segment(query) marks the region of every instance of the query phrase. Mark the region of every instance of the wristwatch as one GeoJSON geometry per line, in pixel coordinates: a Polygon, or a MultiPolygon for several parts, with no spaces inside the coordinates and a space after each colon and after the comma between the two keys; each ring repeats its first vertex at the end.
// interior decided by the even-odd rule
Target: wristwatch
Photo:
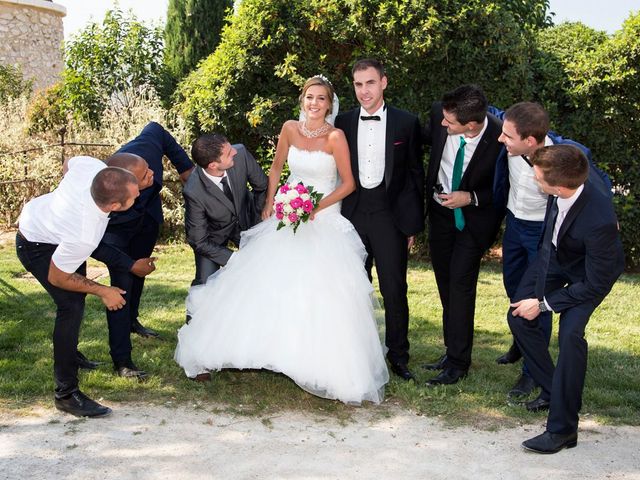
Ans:
{"type": "Polygon", "coordinates": [[[473,192],[471,192],[473,191],[469,192],[470,198],[470,206],[477,206],[476,198],[473,192]]]}
{"type": "Polygon", "coordinates": [[[543,313],[549,311],[549,310],[546,305],[546,304],[543,299],[543,301],[538,302],[538,306],[541,313],[543,313]]]}

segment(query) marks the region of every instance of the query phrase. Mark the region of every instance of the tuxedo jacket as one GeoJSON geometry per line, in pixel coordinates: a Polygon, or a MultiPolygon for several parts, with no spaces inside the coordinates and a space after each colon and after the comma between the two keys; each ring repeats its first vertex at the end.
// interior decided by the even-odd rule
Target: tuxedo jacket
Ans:
{"type": "MultiPolygon", "coordinates": [[[[387,105],[386,137],[385,144],[385,168],[384,179],[389,205],[396,227],[406,236],[414,235],[424,230],[424,172],[419,121],[416,116],[408,112],[387,105]]],[[[350,220],[358,206],[361,188],[359,176],[358,149],[358,129],[360,106],[337,116],[334,125],[344,131],[349,146],[352,172],[357,186],[356,190],[342,201],[342,214],[350,220]]]]}
{"type": "Polygon", "coordinates": [[[219,187],[206,177],[201,167],[197,167],[184,186],[183,193],[185,204],[185,227],[187,240],[196,254],[206,257],[218,264],[225,265],[233,252],[227,247],[229,241],[239,244],[240,232],[260,222],[260,215],[265,202],[268,179],[254,158],[243,145],[233,145],[237,152],[234,158],[234,166],[227,170],[227,174],[234,202],[230,201],[219,187]],[[247,182],[252,186],[252,193],[247,189],[247,182]]]}
{"type": "MultiPolygon", "coordinates": [[[[466,225],[469,229],[474,238],[483,249],[489,248],[495,239],[502,217],[495,207],[493,197],[493,190],[496,162],[502,146],[498,141],[502,128],[502,122],[493,115],[487,114],[488,124],[462,177],[459,187],[460,191],[475,192],[479,205],[462,207],[466,225]]],[[[426,176],[427,210],[431,207],[431,200],[438,177],[443,153],[448,135],[446,127],[442,126],[443,115],[441,102],[437,102],[432,105],[430,120],[423,133],[423,141],[432,147],[426,176]]]]}
{"type": "MultiPolygon", "coordinates": [[[[624,268],[624,253],[618,230],[618,224],[611,198],[604,182],[597,172],[591,169],[583,191],[567,213],[558,232],[556,254],[557,263],[562,273],[567,279],[567,285],[554,291],[545,291],[545,298],[554,312],[558,312],[586,302],[592,302],[596,307],[609,292],[624,268]]],[[[537,259],[524,276],[537,275],[540,270],[537,259]]],[[[554,198],[550,196],[547,207],[548,216],[554,198]]],[[[528,282],[525,277],[521,283],[528,282]]]]}

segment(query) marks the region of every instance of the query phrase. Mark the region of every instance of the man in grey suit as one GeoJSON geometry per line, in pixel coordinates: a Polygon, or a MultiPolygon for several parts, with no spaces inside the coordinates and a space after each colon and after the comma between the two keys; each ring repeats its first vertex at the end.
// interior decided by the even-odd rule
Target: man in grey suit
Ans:
{"type": "Polygon", "coordinates": [[[205,283],[208,277],[228,262],[233,252],[228,246],[229,240],[238,247],[241,232],[260,222],[260,213],[264,205],[268,179],[250,152],[241,144],[231,145],[222,134],[204,134],[193,143],[191,152],[192,158],[197,165],[195,172],[190,176],[183,189],[183,194],[185,201],[185,225],[187,241],[194,250],[196,271],[192,286],[205,283]],[[247,188],[247,183],[251,185],[252,191],[247,188]]]}

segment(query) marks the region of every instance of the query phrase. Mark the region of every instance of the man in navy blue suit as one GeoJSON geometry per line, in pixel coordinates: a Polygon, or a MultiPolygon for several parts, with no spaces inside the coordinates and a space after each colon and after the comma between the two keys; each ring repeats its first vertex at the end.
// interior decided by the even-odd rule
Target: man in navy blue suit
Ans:
{"type": "MultiPolygon", "coordinates": [[[[160,193],[163,180],[163,156],[167,157],[177,171],[183,183],[187,180],[194,166],[184,150],[177,142],[174,137],[156,122],[150,122],[138,136],[120,148],[114,157],[139,156],[146,162],[147,167],[143,177],[138,182],[142,182],[140,195],[130,210],[112,216],[101,244],[91,256],[107,264],[109,271],[112,285],[117,285],[127,292],[125,307],[116,311],[107,311],[109,334],[110,352],[117,375],[125,377],[145,378],[146,373],[135,366],[131,358],[131,332],[147,337],[158,337],[157,332],[143,326],[138,319],[139,305],[144,283],[144,276],[136,274],[134,266],[137,260],[150,257],[156,243],[163,218],[160,193]]],[[[113,156],[107,163],[113,165],[113,156]]]]}
{"type": "MultiPolygon", "coordinates": [[[[550,123],[548,114],[540,104],[532,102],[521,102],[511,106],[505,113],[490,106],[490,111],[503,120],[502,133],[498,140],[505,145],[505,149],[497,161],[496,172],[496,201],[501,203],[498,208],[506,210],[505,230],[502,242],[503,272],[503,283],[509,299],[513,301],[518,286],[527,268],[536,258],[541,237],[548,196],[545,192],[541,191],[535,179],[530,159],[537,150],[546,146],[562,144],[574,145],[585,154],[594,169],[590,149],[570,139],[564,138],[549,130],[550,123]]],[[[509,392],[509,397],[527,396],[537,387],[524,362],[518,380],[509,392]]],[[[521,353],[514,342],[509,350],[495,361],[500,364],[514,363],[521,358],[521,353]]],[[[549,342],[552,328],[552,312],[545,312],[539,316],[538,320],[549,342]]],[[[597,169],[598,174],[602,176],[609,189],[611,185],[607,176],[597,169]]]]}
{"type": "Polygon", "coordinates": [[[618,231],[618,225],[612,202],[606,186],[581,150],[571,145],[555,145],[538,149],[531,159],[536,179],[543,191],[549,195],[540,248],[537,257],[524,274],[508,314],[509,325],[533,378],[541,387],[541,394],[534,400],[525,404],[529,411],[549,410],[545,433],[523,442],[524,449],[538,453],[555,453],[562,449],[575,447],[577,443],[578,414],[580,409],[587,364],[587,343],[584,337],[586,326],[592,313],[609,292],[624,268],[623,250],[618,231]],[[540,314],[548,311],[559,313],[559,353],[555,368],[548,350],[548,339],[539,321],[540,314]]]}

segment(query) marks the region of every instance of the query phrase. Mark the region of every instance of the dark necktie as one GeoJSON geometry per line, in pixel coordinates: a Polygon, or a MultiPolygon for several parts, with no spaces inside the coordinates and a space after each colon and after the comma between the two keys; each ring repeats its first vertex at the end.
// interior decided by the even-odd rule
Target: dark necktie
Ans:
{"type": "Polygon", "coordinates": [[[223,192],[227,198],[231,201],[232,205],[234,202],[232,193],[228,183],[227,178],[228,177],[224,176],[221,181],[221,182],[223,188],[223,192]]]}
{"type": "Polygon", "coordinates": [[[372,120],[379,121],[381,120],[381,117],[377,115],[372,115],[374,116],[360,116],[360,119],[364,121],[372,120]]]}
{"type": "Polygon", "coordinates": [[[537,298],[542,301],[544,296],[545,286],[551,252],[553,248],[552,240],[556,219],[558,215],[557,197],[553,197],[552,204],[546,216],[545,229],[543,238],[538,255],[540,258],[540,268],[536,279],[535,292],[537,298]]]}
{"type": "MultiPolygon", "coordinates": [[[[464,149],[466,142],[463,135],[460,138],[460,145],[455,158],[452,176],[452,192],[458,190],[462,176],[462,169],[464,161],[464,156],[465,154],[464,149]]],[[[461,208],[454,208],[454,216],[456,228],[460,231],[464,230],[465,223],[464,216],[461,208]]]]}

